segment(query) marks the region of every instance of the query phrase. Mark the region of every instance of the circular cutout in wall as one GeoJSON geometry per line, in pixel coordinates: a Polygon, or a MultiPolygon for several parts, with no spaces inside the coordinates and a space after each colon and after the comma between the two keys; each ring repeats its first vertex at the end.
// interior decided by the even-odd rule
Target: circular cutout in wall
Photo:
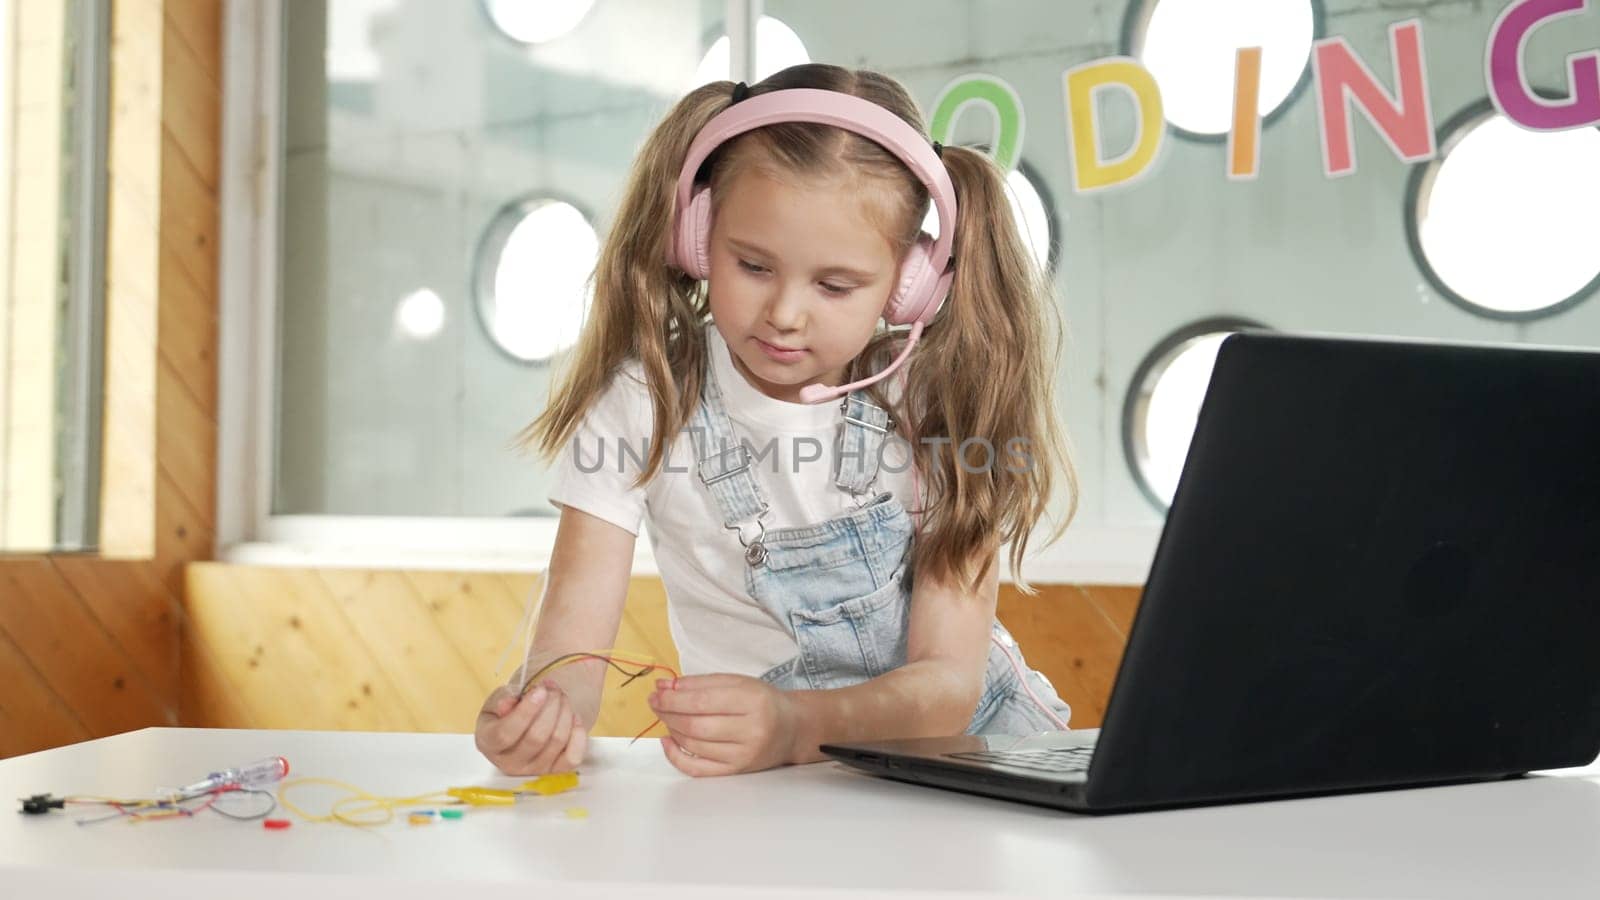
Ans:
{"type": "MultiPolygon", "coordinates": [[[[787,67],[811,61],[807,48],[796,32],[782,21],[769,16],[761,16],[757,23],[755,57],[755,77],[749,80],[753,83],[787,67]]],[[[711,43],[695,73],[693,86],[731,79],[731,43],[728,35],[720,33],[711,43]]]]}
{"type": "Polygon", "coordinates": [[[1220,345],[1227,336],[1240,331],[1264,329],[1263,325],[1240,317],[1201,320],[1178,330],[1161,341],[1141,362],[1131,381],[1125,398],[1122,427],[1125,457],[1138,487],[1157,508],[1165,513],[1174,497],[1220,345]]]}
{"type": "Polygon", "coordinates": [[[1600,128],[1590,127],[1554,132],[1526,131],[1502,115],[1486,99],[1465,110],[1441,128],[1438,158],[1414,168],[1406,194],[1406,223],[1412,251],[1425,277],[1442,296],[1478,315],[1494,319],[1521,320],[1544,317],[1573,306],[1600,289],[1600,242],[1594,238],[1593,211],[1600,207],[1600,128]]]}
{"type": "Polygon", "coordinates": [[[1154,77],[1160,89],[1165,118],[1174,131],[1192,138],[1221,139],[1232,127],[1236,54],[1241,47],[1262,47],[1259,111],[1266,124],[1281,113],[1310,80],[1310,48],[1323,30],[1323,9],[1319,0],[1142,0],[1130,4],[1124,24],[1124,53],[1139,59],[1154,77]]]}
{"type": "Polygon", "coordinates": [[[502,208],[486,229],[474,262],[474,304],[482,327],[495,346],[522,363],[542,363],[576,342],[593,296],[589,280],[599,253],[599,236],[587,217],[573,203],[542,196],[517,200],[502,208]]]}
{"type": "Polygon", "coordinates": [[[539,44],[564,36],[576,28],[594,5],[594,0],[482,0],[482,8],[497,30],[514,41],[525,44],[539,44]]]}
{"type": "MultiPolygon", "coordinates": [[[[1019,233],[1027,244],[1037,265],[1046,273],[1053,273],[1059,256],[1061,243],[1060,229],[1051,196],[1041,177],[1026,161],[1019,160],[1017,167],[1006,175],[1007,195],[1013,218],[1019,233]]],[[[923,231],[936,238],[940,231],[937,211],[930,205],[922,224],[923,231]]],[[[989,152],[983,147],[971,147],[982,152],[989,152]]]]}

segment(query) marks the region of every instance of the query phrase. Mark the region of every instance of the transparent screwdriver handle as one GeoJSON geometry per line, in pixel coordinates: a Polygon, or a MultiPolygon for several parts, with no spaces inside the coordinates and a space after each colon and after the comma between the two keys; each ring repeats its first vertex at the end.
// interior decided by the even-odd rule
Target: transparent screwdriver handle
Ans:
{"type": "Polygon", "coordinates": [[[211,773],[205,779],[181,789],[183,794],[188,795],[207,792],[233,786],[243,789],[258,789],[276,783],[286,776],[289,770],[289,765],[286,759],[280,756],[266,758],[241,766],[211,773]]]}
{"type": "Polygon", "coordinates": [[[262,759],[226,772],[231,783],[237,783],[241,788],[252,789],[274,784],[286,777],[289,770],[289,765],[286,759],[280,756],[262,759]]]}

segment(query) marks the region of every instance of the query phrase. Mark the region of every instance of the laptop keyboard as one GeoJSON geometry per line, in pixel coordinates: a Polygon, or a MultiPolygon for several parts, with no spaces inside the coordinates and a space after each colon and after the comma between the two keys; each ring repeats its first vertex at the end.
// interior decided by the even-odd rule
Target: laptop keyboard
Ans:
{"type": "Polygon", "coordinates": [[[1071,772],[1088,771],[1094,747],[1075,747],[1020,751],[979,751],[948,754],[951,758],[1001,764],[1008,766],[1047,772],[1071,772]]]}

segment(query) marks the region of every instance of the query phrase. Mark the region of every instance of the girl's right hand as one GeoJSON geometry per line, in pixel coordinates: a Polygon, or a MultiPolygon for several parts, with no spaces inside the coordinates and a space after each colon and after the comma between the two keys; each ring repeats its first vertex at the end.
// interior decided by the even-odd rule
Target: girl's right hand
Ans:
{"type": "Polygon", "coordinates": [[[519,699],[510,685],[497,688],[486,700],[477,719],[475,740],[478,750],[508,776],[539,775],[574,770],[583,760],[587,747],[587,731],[566,695],[553,681],[546,681],[530,690],[519,699]]]}

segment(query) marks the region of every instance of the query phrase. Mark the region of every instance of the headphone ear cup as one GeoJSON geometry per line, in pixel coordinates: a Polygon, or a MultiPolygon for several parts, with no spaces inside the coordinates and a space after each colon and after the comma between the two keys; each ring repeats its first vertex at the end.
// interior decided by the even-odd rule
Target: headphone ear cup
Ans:
{"type": "Polygon", "coordinates": [[[674,245],[677,267],[693,278],[704,280],[709,277],[709,241],[712,206],[710,189],[705,185],[694,189],[687,207],[679,214],[674,245]]]}
{"type": "Polygon", "coordinates": [[[900,282],[886,307],[884,318],[892,325],[913,324],[919,320],[926,321],[937,308],[933,295],[940,280],[940,273],[935,270],[930,256],[934,240],[924,232],[908,251],[902,263],[900,282]]]}

